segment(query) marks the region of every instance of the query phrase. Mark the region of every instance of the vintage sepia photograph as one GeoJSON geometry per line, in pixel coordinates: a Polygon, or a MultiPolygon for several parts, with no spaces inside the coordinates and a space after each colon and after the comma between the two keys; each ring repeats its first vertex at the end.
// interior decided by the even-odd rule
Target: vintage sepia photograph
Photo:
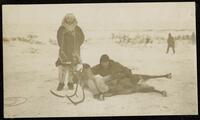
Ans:
{"type": "Polygon", "coordinates": [[[3,49],[3,86],[4,118],[39,117],[74,117],[107,116],[124,116],[181,115],[198,115],[197,74],[196,32],[196,21],[195,2],[150,2],[146,3],[101,3],[67,4],[22,4],[2,5],[3,49]]]}

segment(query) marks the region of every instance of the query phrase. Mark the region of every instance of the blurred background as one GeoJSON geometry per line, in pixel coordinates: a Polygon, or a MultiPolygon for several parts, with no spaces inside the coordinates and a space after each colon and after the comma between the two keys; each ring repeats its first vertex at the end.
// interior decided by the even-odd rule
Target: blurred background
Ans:
{"type": "MultiPolygon", "coordinates": [[[[94,41],[98,39],[105,39],[109,37],[113,37],[111,33],[122,34],[119,36],[127,35],[131,38],[140,37],[155,37],[156,35],[158,40],[161,37],[167,37],[167,32],[173,32],[180,38],[178,35],[192,35],[192,32],[195,32],[195,3],[169,3],[161,4],[163,3],[123,3],[101,4],[103,3],[95,4],[59,4],[55,5],[51,4],[47,5],[3,5],[3,36],[8,37],[25,36],[29,34],[37,35],[37,36],[43,38],[39,40],[46,43],[49,39],[56,40],[56,32],[58,28],[61,24],[61,22],[66,13],[73,13],[77,17],[79,24],[82,28],[85,34],[87,39],[95,39],[94,41]]],[[[129,40],[133,42],[135,40],[129,40]]]]}

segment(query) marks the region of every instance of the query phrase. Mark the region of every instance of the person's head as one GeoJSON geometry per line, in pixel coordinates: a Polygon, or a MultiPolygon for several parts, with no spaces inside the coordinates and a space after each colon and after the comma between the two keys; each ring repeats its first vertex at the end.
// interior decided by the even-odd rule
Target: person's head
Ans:
{"type": "Polygon", "coordinates": [[[101,56],[100,61],[100,65],[104,68],[108,68],[110,60],[109,56],[105,54],[101,56]]]}
{"type": "Polygon", "coordinates": [[[69,29],[70,30],[75,28],[78,22],[77,23],[76,17],[71,13],[69,13],[65,15],[62,21],[62,25],[69,29]]]}

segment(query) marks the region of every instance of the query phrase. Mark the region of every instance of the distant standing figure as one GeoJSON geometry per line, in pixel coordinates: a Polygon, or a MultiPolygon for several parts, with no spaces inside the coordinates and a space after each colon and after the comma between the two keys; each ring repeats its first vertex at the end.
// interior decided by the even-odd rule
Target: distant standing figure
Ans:
{"type": "Polygon", "coordinates": [[[145,45],[149,44],[150,42],[150,38],[147,37],[146,40],[145,45]]]}
{"type": "Polygon", "coordinates": [[[73,89],[73,77],[72,70],[74,58],[75,54],[76,55],[80,57],[80,46],[83,44],[84,40],[84,34],[82,30],[77,24],[78,23],[75,16],[73,14],[69,13],[63,18],[62,23],[57,32],[57,37],[59,49],[59,54],[57,62],[56,60],[56,65],[58,68],[59,83],[57,89],[57,91],[61,91],[64,87],[65,83],[65,77],[67,76],[68,81],[68,85],[67,83],[69,89],[73,89]]]}
{"type": "Polygon", "coordinates": [[[166,53],[168,53],[170,48],[172,48],[174,55],[175,53],[175,41],[171,34],[172,33],[169,33],[167,41],[168,46],[167,49],[166,53]]]}

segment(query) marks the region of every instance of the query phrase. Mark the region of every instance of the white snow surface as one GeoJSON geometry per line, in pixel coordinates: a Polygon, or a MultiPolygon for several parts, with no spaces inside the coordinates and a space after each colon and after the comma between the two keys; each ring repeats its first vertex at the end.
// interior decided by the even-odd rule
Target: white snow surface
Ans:
{"type": "Polygon", "coordinates": [[[16,106],[9,107],[4,104],[4,117],[8,118],[23,117],[53,117],[86,116],[129,116],[152,115],[193,115],[198,113],[197,93],[197,77],[196,54],[196,46],[194,45],[178,42],[176,46],[176,54],[172,54],[171,50],[169,54],[165,54],[166,48],[167,47],[165,43],[161,44],[153,44],[146,47],[142,44],[134,45],[120,45],[112,42],[109,37],[99,38],[95,39],[95,33],[94,35],[87,44],[85,42],[81,48],[81,55],[83,62],[90,64],[92,66],[99,63],[99,59],[102,54],[108,54],[111,58],[132,69],[132,73],[147,74],[161,74],[172,73],[172,79],[168,79],[164,78],[160,79],[154,79],[147,82],[147,84],[151,85],[158,89],[167,91],[169,97],[163,97],[154,93],[136,93],[128,95],[122,95],[106,98],[105,101],[99,101],[93,98],[91,93],[86,92],[86,98],[84,102],[76,106],[70,103],[69,99],[58,98],[52,95],[49,90],[57,87],[58,81],[58,71],[55,65],[58,55],[58,46],[47,43],[41,45],[28,43],[17,41],[3,42],[3,48],[4,88],[4,100],[8,97],[24,97],[28,100],[23,104],[16,106]]]}

